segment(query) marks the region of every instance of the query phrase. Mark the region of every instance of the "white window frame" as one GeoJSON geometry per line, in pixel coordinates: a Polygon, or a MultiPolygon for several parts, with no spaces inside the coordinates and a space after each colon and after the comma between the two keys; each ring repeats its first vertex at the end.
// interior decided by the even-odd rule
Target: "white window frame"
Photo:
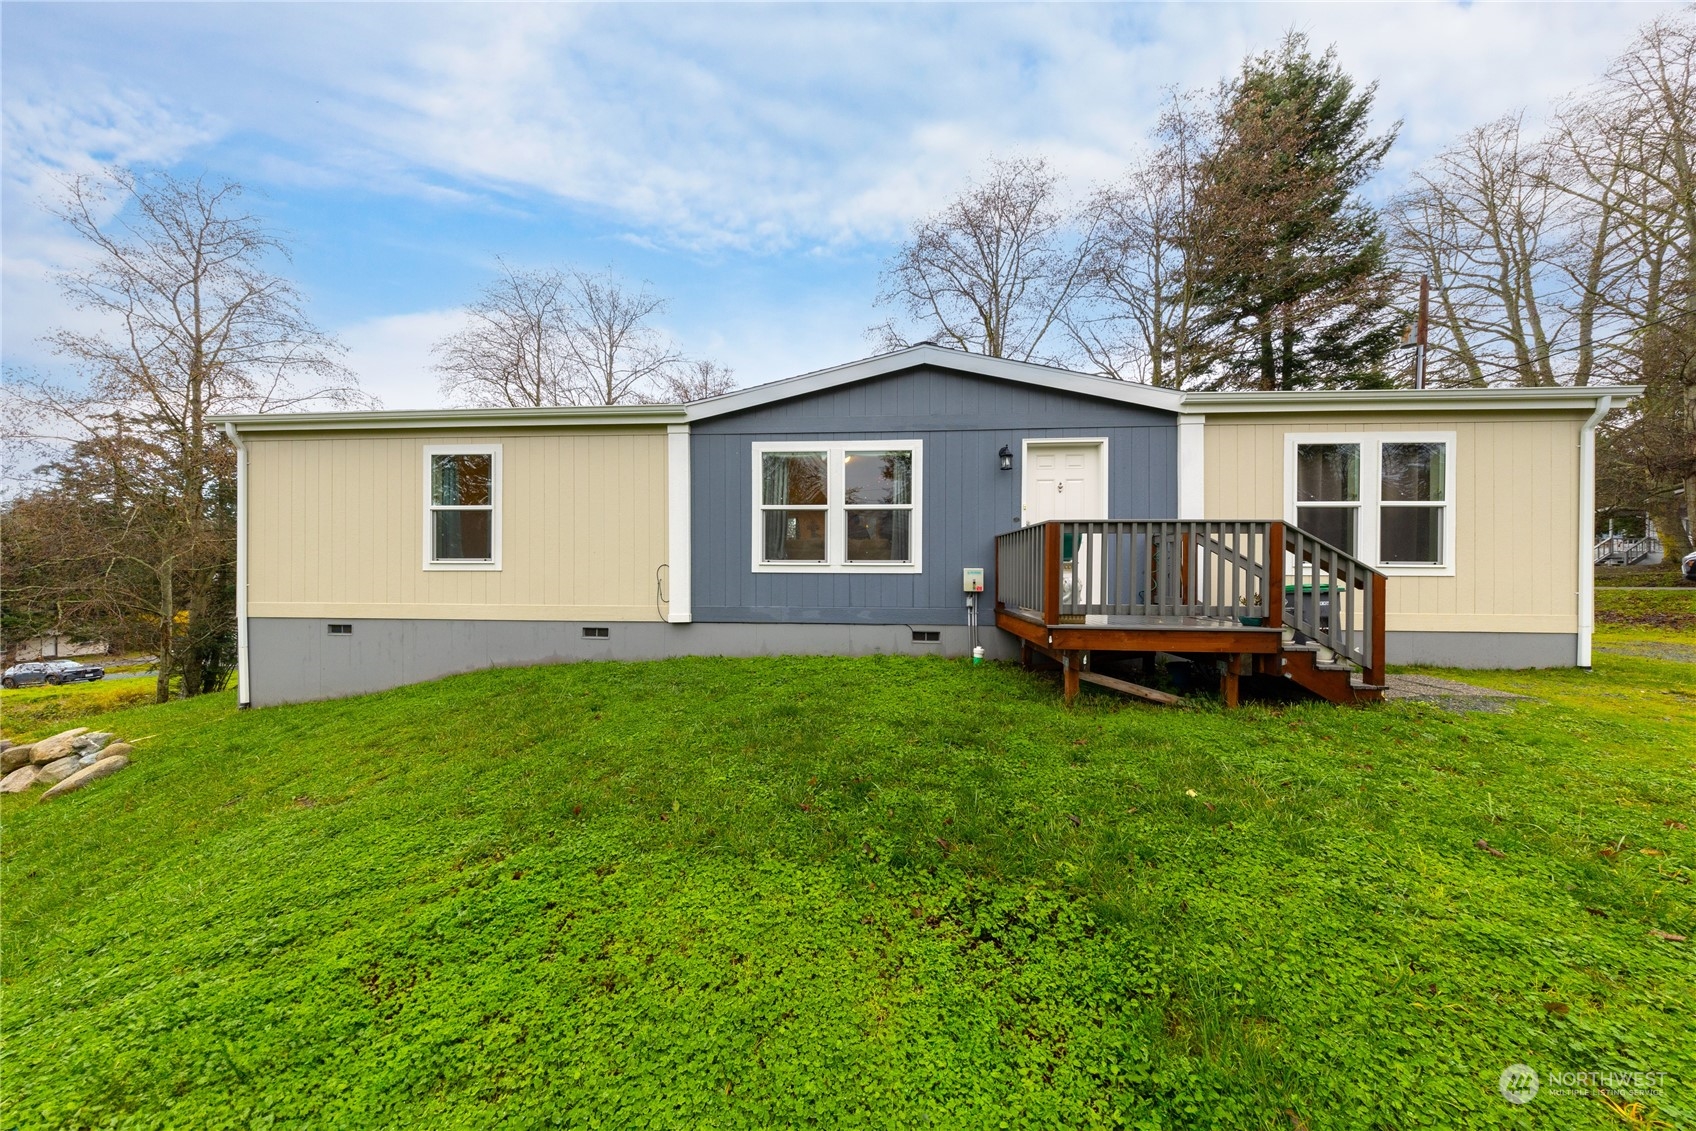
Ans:
{"type": "Polygon", "coordinates": [[[918,439],[815,440],[798,439],[780,442],[755,442],[751,444],[752,516],[751,562],[754,573],[922,574],[923,442],[918,439]],[[848,509],[891,509],[889,505],[869,504],[850,507],[845,504],[845,458],[849,452],[908,450],[912,456],[910,562],[847,562],[846,557],[846,517],[848,509]],[[763,501],[763,461],[766,454],[824,452],[827,463],[826,562],[768,562],[764,560],[763,501]]]}
{"type": "Polygon", "coordinates": [[[1294,524],[1297,520],[1298,445],[1351,444],[1359,447],[1360,469],[1356,557],[1388,576],[1455,576],[1457,501],[1456,496],[1457,435],[1454,431],[1289,433],[1285,435],[1284,468],[1284,521],[1294,524]],[[1385,563],[1380,559],[1381,510],[1386,505],[1382,499],[1382,445],[1396,443],[1445,444],[1443,518],[1441,531],[1443,560],[1436,564],[1385,563]]]}
{"type": "Polygon", "coordinates": [[[423,570],[428,571],[501,571],[503,491],[502,444],[488,444],[425,445],[423,449],[423,570]],[[433,457],[440,455],[487,455],[491,457],[491,559],[455,559],[439,560],[434,557],[434,512],[439,509],[482,509],[470,507],[437,507],[433,500],[433,457]]]}

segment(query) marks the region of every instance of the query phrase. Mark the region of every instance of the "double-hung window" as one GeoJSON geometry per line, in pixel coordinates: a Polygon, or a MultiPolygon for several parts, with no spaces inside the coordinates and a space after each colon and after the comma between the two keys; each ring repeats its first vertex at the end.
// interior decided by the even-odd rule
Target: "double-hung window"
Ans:
{"type": "Polygon", "coordinates": [[[1287,436],[1286,518],[1309,533],[1385,571],[1397,574],[1451,574],[1454,569],[1454,433],[1352,433],[1287,436]]]}
{"type": "Polygon", "coordinates": [[[500,445],[477,446],[430,446],[425,448],[426,498],[424,568],[438,570],[453,569],[490,570],[500,569],[500,445]]]}
{"type": "Polygon", "coordinates": [[[754,482],[753,566],[756,572],[920,572],[921,440],[753,444],[754,482]]]}

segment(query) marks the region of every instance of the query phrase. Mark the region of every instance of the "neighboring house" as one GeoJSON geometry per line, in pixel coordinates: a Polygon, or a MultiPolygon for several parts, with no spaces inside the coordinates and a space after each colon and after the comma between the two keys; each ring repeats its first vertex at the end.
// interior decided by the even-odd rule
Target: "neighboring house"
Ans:
{"type": "Polygon", "coordinates": [[[7,650],[7,662],[30,662],[93,655],[106,655],[110,649],[105,639],[80,640],[67,633],[56,632],[25,639],[7,650]]]}
{"type": "Polygon", "coordinates": [[[1355,689],[1392,661],[1504,667],[1589,665],[1594,425],[1607,410],[1640,394],[1635,388],[1183,393],[925,345],[684,406],[339,413],[228,417],[224,426],[240,448],[241,701],[255,706],[357,693],[489,666],[674,656],[970,651],[969,570],[983,570],[979,639],[991,657],[1017,656],[1023,643],[1067,663],[1071,688],[1095,651],[1160,651],[1225,657],[1227,672],[1284,673],[1335,699],[1362,697],[1331,669],[1352,661],[1355,689]]]}

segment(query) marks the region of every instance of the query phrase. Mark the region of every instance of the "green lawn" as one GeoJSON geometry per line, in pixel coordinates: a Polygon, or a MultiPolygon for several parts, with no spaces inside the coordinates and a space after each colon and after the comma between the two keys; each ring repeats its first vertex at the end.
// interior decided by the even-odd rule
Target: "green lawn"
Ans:
{"type": "Polygon", "coordinates": [[[0,723],[9,737],[21,733],[46,734],[75,725],[94,714],[108,712],[152,702],[156,692],[156,680],[147,678],[110,678],[100,681],[38,686],[0,691],[0,723]]]}
{"type": "Polygon", "coordinates": [[[129,770],[57,801],[4,797],[0,1122],[7,1126],[1203,1127],[1338,1128],[1679,1126],[1696,1121],[1696,946],[1652,934],[1696,936],[1690,876],[1696,818],[1696,665],[1599,653],[1595,672],[1480,674],[1479,681],[1537,697],[1500,714],[1448,715],[1427,707],[1147,708],[1089,689],[1072,711],[1061,708],[1051,677],[932,659],[688,660],[495,671],[343,702],[237,713],[231,695],[127,710],[98,720],[124,737],[148,735],[129,770]],[[1560,1093],[1557,1072],[1664,1071],[1661,1092],[1640,1106],[1560,1093]],[[1515,1061],[1538,1069],[1545,1090],[1524,1108],[1504,1103],[1496,1080],[1515,1061]]]}
{"type": "Polygon", "coordinates": [[[1605,588],[1598,586],[1595,591],[1596,616],[1600,626],[1636,625],[1657,627],[1662,630],[1683,633],[1687,643],[1696,636],[1696,587],[1652,589],[1605,588]]]}

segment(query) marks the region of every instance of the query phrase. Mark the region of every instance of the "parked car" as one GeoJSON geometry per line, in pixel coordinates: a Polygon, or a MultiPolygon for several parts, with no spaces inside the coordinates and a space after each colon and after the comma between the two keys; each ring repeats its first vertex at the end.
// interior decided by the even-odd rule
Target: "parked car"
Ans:
{"type": "Polygon", "coordinates": [[[1691,581],[1696,581],[1696,551],[1686,555],[1682,560],[1682,572],[1685,579],[1691,581]]]}
{"type": "Polygon", "coordinates": [[[21,663],[6,669],[0,676],[0,685],[8,689],[44,684],[57,685],[64,683],[102,680],[105,675],[104,667],[68,660],[21,663]]]}

